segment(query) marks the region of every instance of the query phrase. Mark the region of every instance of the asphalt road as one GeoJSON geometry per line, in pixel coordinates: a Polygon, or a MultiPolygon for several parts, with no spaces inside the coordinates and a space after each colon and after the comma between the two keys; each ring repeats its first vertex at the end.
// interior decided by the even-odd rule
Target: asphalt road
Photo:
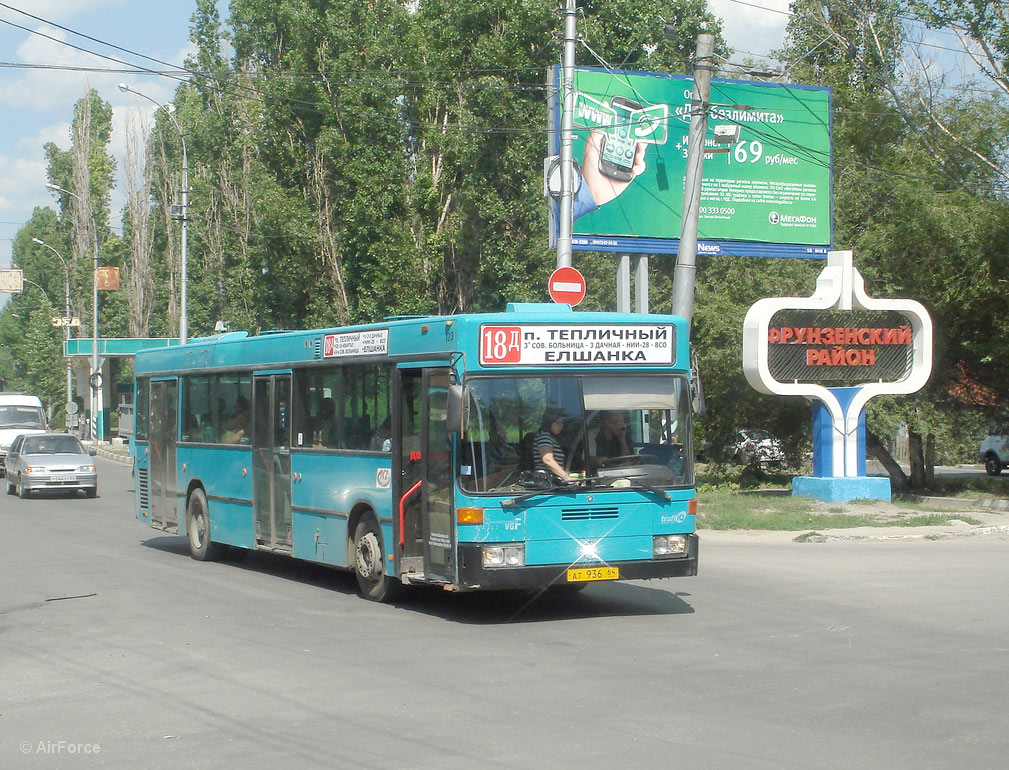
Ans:
{"type": "Polygon", "coordinates": [[[1009,540],[973,538],[952,541],[792,543],[751,541],[715,534],[702,536],[700,577],[668,581],[593,585],[573,600],[529,600],[529,596],[423,593],[396,607],[358,599],[351,575],[255,553],[243,562],[198,563],[189,559],[184,540],[147,529],[133,518],[130,469],[100,459],[99,499],[0,499],[4,536],[0,541],[0,768],[468,768],[803,768],[1002,768],[1009,754],[1006,660],[1009,649],[1009,540]]]}

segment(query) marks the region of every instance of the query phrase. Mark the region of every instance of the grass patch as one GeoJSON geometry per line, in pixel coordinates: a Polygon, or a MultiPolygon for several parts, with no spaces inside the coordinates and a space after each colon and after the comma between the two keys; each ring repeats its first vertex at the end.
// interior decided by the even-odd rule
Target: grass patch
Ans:
{"type": "Polygon", "coordinates": [[[823,537],[822,533],[812,531],[803,533],[794,538],[793,541],[800,543],[809,542],[815,538],[821,538],[823,537]]]}
{"type": "Polygon", "coordinates": [[[955,520],[964,522],[970,525],[981,525],[983,522],[968,516],[957,514],[958,515],[940,514],[932,514],[918,516],[901,518],[892,522],[887,526],[917,527],[915,526],[944,526],[949,524],[951,520],[955,520]]]}
{"type": "Polygon", "coordinates": [[[1000,498],[1009,498],[1009,476],[997,477],[958,477],[936,476],[930,489],[929,493],[941,496],[958,497],[973,497],[984,496],[1000,498]]]}
{"type": "Polygon", "coordinates": [[[877,501],[854,501],[848,504],[829,505],[807,498],[798,498],[771,493],[735,492],[721,486],[698,490],[699,507],[696,526],[700,530],[764,530],[791,531],[837,529],[847,529],[859,527],[904,527],[945,526],[955,519],[973,526],[984,523],[961,513],[921,513],[930,509],[921,505],[888,504],[877,501]]]}
{"type": "Polygon", "coordinates": [[[699,511],[697,525],[698,529],[723,530],[748,529],[753,530],[776,530],[791,531],[807,529],[814,527],[829,529],[851,528],[863,526],[879,526],[877,518],[857,515],[839,514],[821,514],[809,512],[764,510],[766,511],[723,511],[713,512],[699,511]]]}

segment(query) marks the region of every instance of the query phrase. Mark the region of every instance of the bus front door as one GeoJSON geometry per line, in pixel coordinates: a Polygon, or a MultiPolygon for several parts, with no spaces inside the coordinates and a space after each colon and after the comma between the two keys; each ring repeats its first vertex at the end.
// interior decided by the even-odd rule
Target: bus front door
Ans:
{"type": "Polygon", "coordinates": [[[252,444],[253,462],[253,489],[255,520],[255,535],[257,544],[271,549],[289,551],[292,545],[291,480],[291,376],[287,374],[255,376],[254,381],[254,418],[252,444]]]}
{"type": "Polygon", "coordinates": [[[177,472],[176,464],[178,425],[178,384],[176,380],[166,381],[152,381],[150,387],[150,418],[148,455],[150,494],[151,525],[166,530],[178,531],[177,472]]]}
{"type": "Polygon", "coordinates": [[[405,571],[423,571],[426,580],[453,583],[456,577],[454,517],[452,511],[451,443],[447,427],[446,410],[449,379],[448,369],[399,369],[399,414],[400,450],[397,498],[398,510],[402,511],[398,529],[400,562],[405,571]]]}

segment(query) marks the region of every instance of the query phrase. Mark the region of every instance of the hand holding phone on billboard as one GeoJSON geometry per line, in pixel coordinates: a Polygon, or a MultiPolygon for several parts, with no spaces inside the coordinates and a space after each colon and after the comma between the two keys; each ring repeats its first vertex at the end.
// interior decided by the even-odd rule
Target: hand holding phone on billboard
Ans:
{"type": "Polygon", "coordinates": [[[629,182],[633,177],[633,164],[638,144],[633,133],[636,112],[642,108],[640,102],[614,95],[611,99],[611,107],[614,112],[613,124],[603,138],[598,166],[601,173],[618,181],[629,182]]]}
{"type": "Polygon", "coordinates": [[[597,206],[601,206],[619,196],[636,176],[640,175],[646,169],[644,157],[646,144],[635,141],[635,147],[629,167],[629,173],[624,175],[626,179],[615,177],[602,171],[602,157],[606,136],[601,130],[593,130],[586,141],[582,167],[583,181],[590,192],[597,206]]]}

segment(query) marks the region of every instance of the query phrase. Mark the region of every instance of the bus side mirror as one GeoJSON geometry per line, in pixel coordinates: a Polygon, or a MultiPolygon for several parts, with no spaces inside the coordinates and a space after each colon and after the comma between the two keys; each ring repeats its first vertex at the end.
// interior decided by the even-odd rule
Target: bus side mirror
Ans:
{"type": "Polygon", "coordinates": [[[697,416],[701,416],[705,414],[706,410],[706,402],[703,390],[696,351],[691,351],[691,368],[690,372],[691,394],[691,404],[693,413],[697,416]]]}
{"type": "Polygon", "coordinates": [[[447,400],[447,414],[446,419],[449,432],[462,434],[468,430],[469,414],[468,410],[469,396],[468,389],[462,385],[449,385],[447,400]]]}

